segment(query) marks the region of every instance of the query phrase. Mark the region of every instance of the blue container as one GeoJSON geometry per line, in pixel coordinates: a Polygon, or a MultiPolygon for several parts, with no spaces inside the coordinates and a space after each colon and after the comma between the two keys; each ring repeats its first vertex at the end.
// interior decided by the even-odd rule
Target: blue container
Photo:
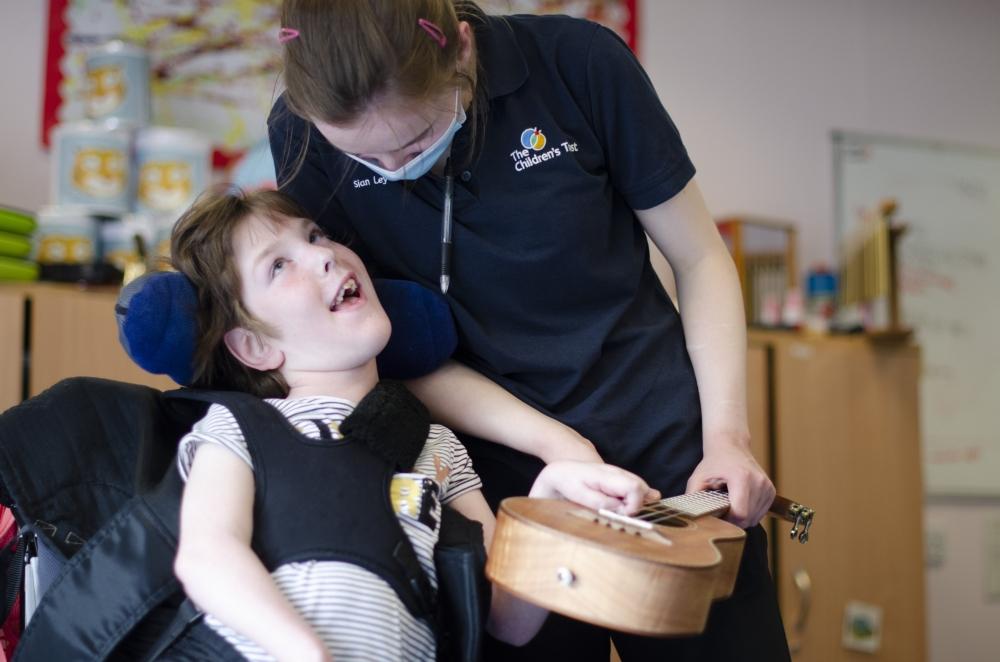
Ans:
{"type": "Polygon", "coordinates": [[[129,211],[131,196],[131,132],[117,122],[79,122],[55,126],[52,135],[52,165],[50,201],[55,205],[81,207],[94,214],[119,215],[129,211]]]}
{"type": "Polygon", "coordinates": [[[824,269],[817,269],[809,272],[807,279],[807,295],[810,300],[816,297],[826,297],[835,298],[837,290],[837,280],[836,275],[829,271],[824,269]]]}
{"type": "Polygon", "coordinates": [[[137,186],[135,208],[137,213],[159,216],[164,215],[178,217],[210,183],[212,150],[210,141],[198,132],[192,130],[166,127],[148,127],[138,131],[135,144],[135,157],[137,169],[137,186]]]}
{"type": "Polygon", "coordinates": [[[86,85],[85,106],[87,116],[94,120],[114,119],[133,127],[146,126],[150,120],[150,63],[148,55],[144,49],[115,40],[91,50],[85,56],[86,85]]]}
{"type": "Polygon", "coordinates": [[[71,265],[80,266],[92,264],[98,258],[99,230],[99,219],[85,208],[48,206],[40,209],[37,215],[38,226],[33,238],[34,246],[32,258],[42,265],[71,265]]]}

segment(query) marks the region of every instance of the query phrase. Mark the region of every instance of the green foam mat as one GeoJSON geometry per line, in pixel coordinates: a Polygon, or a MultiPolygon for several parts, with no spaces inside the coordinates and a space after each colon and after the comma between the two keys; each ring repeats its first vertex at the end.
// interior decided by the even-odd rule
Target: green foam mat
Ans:
{"type": "Polygon", "coordinates": [[[0,231],[13,233],[23,235],[30,235],[36,228],[37,224],[33,215],[28,212],[6,207],[0,206],[0,231]]]}
{"type": "Polygon", "coordinates": [[[39,273],[39,266],[35,263],[27,260],[4,257],[0,257],[0,280],[5,280],[30,281],[37,280],[39,273]]]}

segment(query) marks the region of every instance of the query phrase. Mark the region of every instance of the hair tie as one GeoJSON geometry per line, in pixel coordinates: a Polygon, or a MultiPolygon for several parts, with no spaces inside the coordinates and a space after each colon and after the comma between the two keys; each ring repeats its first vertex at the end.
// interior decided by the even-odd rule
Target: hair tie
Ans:
{"type": "Polygon", "coordinates": [[[278,38],[279,43],[282,44],[286,43],[300,36],[299,30],[291,28],[283,27],[279,29],[278,38]]]}
{"type": "Polygon", "coordinates": [[[419,18],[417,22],[419,27],[425,31],[442,49],[446,47],[447,39],[442,30],[435,23],[423,18],[419,18]]]}

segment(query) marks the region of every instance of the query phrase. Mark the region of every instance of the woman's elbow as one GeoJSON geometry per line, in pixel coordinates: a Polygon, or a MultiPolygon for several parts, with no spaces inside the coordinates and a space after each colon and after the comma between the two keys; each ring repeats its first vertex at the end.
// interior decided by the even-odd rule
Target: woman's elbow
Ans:
{"type": "Polygon", "coordinates": [[[500,620],[492,617],[487,620],[486,629],[491,636],[507,644],[517,647],[523,646],[530,642],[539,631],[544,621],[544,616],[541,620],[531,619],[527,621],[517,618],[500,620]]]}
{"type": "Polygon", "coordinates": [[[528,643],[534,636],[534,632],[529,633],[512,628],[505,628],[501,626],[487,624],[486,630],[489,634],[496,639],[511,646],[520,647],[528,643]]]}

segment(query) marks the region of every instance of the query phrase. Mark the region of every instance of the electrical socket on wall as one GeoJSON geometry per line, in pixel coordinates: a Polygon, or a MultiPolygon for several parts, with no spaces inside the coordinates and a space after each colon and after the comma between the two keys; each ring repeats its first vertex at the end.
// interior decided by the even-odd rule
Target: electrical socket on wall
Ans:
{"type": "Polygon", "coordinates": [[[943,531],[935,529],[927,529],[925,533],[925,563],[926,567],[933,568],[941,567],[944,563],[946,555],[946,537],[943,531]]]}
{"type": "Polygon", "coordinates": [[[988,602],[1000,602],[1000,517],[994,516],[986,520],[984,534],[984,576],[985,598],[988,602]]]}
{"type": "Polygon", "coordinates": [[[875,653],[880,650],[883,618],[883,610],[882,606],[852,600],[845,604],[842,634],[842,645],[845,649],[859,651],[867,653],[875,653]]]}

